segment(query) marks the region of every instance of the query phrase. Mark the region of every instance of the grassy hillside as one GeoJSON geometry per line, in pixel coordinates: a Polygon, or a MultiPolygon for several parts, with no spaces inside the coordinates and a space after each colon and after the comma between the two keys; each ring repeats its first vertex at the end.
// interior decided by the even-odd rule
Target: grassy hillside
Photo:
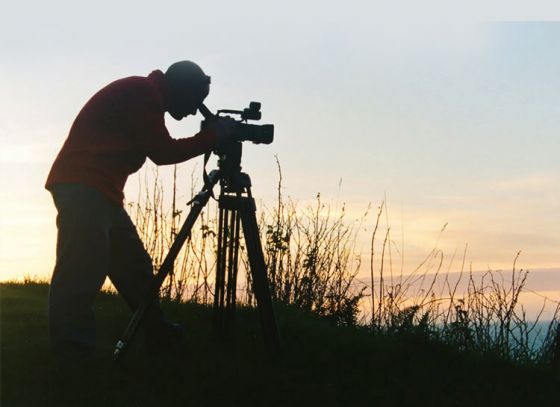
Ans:
{"type": "Polygon", "coordinates": [[[62,375],[56,369],[48,350],[46,307],[48,287],[43,284],[1,284],[1,406],[12,406],[215,406],[473,406],[531,405],[557,406],[560,395],[560,376],[544,367],[512,365],[490,356],[467,354],[413,335],[397,336],[373,336],[358,328],[341,328],[294,309],[277,309],[284,352],[279,361],[272,363],[265,357],[257,316],[251,309],[238,312],[236,340],[225,341],[213,335],[211,327],[211,309],[194,304],[163,304],[170,319],[183,322],[187,328],[185,354],[169,359],[144,355],[139,339],[122,365],[115,365],[110,358],[114,344],[131,316],[121,299],[114,295],[100,294],[95,305],[98,325],[98,348],[94,359],[80,374],[62,375]]]}

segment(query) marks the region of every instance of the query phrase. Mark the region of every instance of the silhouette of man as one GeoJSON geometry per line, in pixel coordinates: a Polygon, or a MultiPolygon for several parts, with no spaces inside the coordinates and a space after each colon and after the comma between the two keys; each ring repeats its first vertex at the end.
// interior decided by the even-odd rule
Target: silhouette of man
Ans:
{"type": "MultiPolygon", "coordinates": [[[[48,176],[46,187],[51,193],[58,213],[56,221],[58,231],[56,251],[56,261],[49,292],[49,328],[54,351],[56,355],[75,354],[86,355],[92,352],[95,342],[95,325],[92,304],[107,275],[132,310],[136,309],[146,294],[153,275],[151,258],[146,251],[131,220],[123,207],[123,189],[128,176],[141,168],[147,157],[158,165],[179,163],[212,150],[231,134],[231,127],[220,121],[192,137],[179,139],[171,138],[164,124],[164,113],[168,112],[176,121],[195,113],[209,92],[210,79],[194,62],[182,61],[171,65],[165,73],[159,70],[154,71],[146,77],[129,77],[113,82],[96,93],[86,104],[78,114],[48,176]]],[[[163,344],[180,337],[178,326],[166,322],[158,305],[154,304],[146,321],[146,344],[163,344]]]]}

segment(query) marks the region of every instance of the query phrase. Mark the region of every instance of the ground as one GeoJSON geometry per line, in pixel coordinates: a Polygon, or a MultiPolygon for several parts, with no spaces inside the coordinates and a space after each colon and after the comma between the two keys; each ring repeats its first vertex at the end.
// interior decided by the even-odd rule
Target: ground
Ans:
{"type": "Polygon", "coordinates": [[[44,284],[1,284],[1,330],[2,406],[185,406],[363,406],[483,406],[520,405],[557,406],[560,395],[560,374],[544,366],[518,366],[488,355],[467,354],[447,346],[429,341],[420,335],[373,336],[364,329],[335,326],[329,322],[292,308],[277,307],[283,352],[277,360],[272,360],[265,352],[256,313],[252,310],[240,310],[237,314],[235,339],[225,340],[213,334],[211,308],[193,304],[164,303],[164,308],[170,318],[184,323],[187,329],[184,349],[167,356],[146,355],[140,336],[122,363],[114,364],[111,356],[114,345],[131,315],[119,297],[101,293],[95,305],[98,324],[98,349],[89,364],[61,372],[50,353],[47,334],[46,305],[48,286],[44,284]]]}

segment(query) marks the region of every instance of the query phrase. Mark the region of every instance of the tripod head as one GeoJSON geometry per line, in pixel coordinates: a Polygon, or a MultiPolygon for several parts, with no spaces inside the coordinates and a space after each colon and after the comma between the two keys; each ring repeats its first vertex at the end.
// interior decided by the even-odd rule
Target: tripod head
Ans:
{"type": "Polygon", "coordinates": [[[240,173],[241,171],[242,143],[238,141],[231,141],[220,147],[220,149],[213,152],[219,157],[218,162],[218,167],[223,177],[227,178],[231,178],[240,173]]]}

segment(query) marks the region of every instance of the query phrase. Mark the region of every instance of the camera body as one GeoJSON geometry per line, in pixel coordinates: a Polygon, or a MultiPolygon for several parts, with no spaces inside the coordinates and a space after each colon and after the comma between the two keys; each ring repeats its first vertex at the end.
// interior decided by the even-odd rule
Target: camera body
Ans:
{"type": "Polygon", "coordinates": [[[256,144],[269,144],[273,142],[274,136],[274,125],[270,124],[259,125],[246,123],[249,120],[254,120],[256,121],[261,119],[260,102],[250,102],[249,107],[239,110],[233,110],[225,109],[219,110],[214,116],[203,104],[199,109],[206,119],[201,122],[201,131],[211,122],[215,120],[232,120],[231,116],[224,116],[230,114],[239,115],[240,119],[235,121],[235,128],[233,134],[233,140],[241,142],[244,141],[250,141],[256,144]]]}

